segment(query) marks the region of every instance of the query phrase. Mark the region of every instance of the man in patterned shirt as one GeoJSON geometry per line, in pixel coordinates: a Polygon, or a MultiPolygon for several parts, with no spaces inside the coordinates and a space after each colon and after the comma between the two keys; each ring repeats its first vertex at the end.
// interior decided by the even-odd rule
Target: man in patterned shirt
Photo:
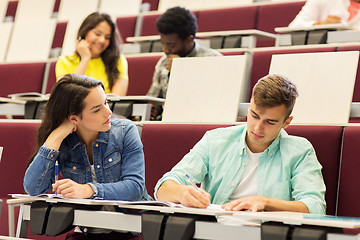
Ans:
{"type": "MultiPolygon", "coordinates": [[[[186,9],[181,7],[175,7],[169,9],[157,20],[156,25],[158,31],[165,55],[160,58],[155,67],[152,84],[147,94],[148,96],[166,98],[166,96],[171,68],[173,58],[180,57],[196,57],[217,56],[221,56],[222,54],[212,49],[200,45],[194,41],[197,30],[197,20],[193,13],[186,9]]],[[[152,119],[160,119],[161,117],[162,109],[158,108],[153,108],[152,113],[152,119]]]]}

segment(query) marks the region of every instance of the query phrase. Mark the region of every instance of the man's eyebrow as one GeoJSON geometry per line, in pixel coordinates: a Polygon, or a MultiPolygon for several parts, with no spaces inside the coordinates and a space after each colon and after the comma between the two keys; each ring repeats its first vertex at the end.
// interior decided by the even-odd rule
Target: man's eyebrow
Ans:
{"type": "Polygon", "coordinates": [[[252,114],[257,115],[255,116],[259,116],[255,111],[251,109],[252,114]]]}
{"type": "MultiPolygon", "coordinates": [[[[273,119],[265,119],[268,121],[276,123],[280,121],[273,119]]],[[[255,116],[260,116],[253,110],[251,110],[252,114],[257,115],[255,116]]]]}

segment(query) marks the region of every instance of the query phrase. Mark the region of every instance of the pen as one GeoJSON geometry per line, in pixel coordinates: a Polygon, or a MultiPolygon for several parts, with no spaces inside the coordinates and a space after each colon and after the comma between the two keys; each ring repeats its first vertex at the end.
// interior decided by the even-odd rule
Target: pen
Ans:
{"type": "Polygon", "coordinates": [[[193,186],[200,192],[200,191],[197,185],[195,184],[194,183],[191,179],[188,174],[184,175],[186,176],[188,180],[191,184],[193,186]]]}
{"type": "MultiPolygon", "coordinates": [[[[57,182],[58,181],[59,169],[58,161],[56,159],[55,166],[55,182],[57,182]]],[[[57,193],[55,190],[55,195],[57,195],[57,193]]]]}

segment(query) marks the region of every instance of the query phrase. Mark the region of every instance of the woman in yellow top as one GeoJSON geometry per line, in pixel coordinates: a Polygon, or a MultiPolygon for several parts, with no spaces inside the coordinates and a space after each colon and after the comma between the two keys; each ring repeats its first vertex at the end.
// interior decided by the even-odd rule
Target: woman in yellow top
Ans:
{"type": "Polygon", "coordinates": [[[120,46],[121,40],[119,32],[115,24],[109,15],[104,13],[94,12],[85,18],[78,31],[77,35],[76,50],[74,54],[69,56],[60,56],[56,64],[56,76],[58,80],[68,73],[72,73],[89,76],[102,82],[105,88],[105,93],[110,93],[125,96],[128,88],[128,66],[126,58],[120,51],[120,46]]]}

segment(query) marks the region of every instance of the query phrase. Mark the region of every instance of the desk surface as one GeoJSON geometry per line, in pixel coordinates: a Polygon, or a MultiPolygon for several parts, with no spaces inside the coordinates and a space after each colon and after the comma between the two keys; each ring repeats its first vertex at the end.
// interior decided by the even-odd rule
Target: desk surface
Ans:
{"type": "Polygon", "coordinates": [[[274,29],[276,31],[274,32],[283,33],[289,33],[299,31],[307,31],[320,30],[324,29],[324,30],[328,29],[329,30],[347,30],[351,29],[350,27],[344,24],[324,24],[322,25],[315,25],[308,27],[296,27],[298,28],[290,27],[278,27],[274,29]]]}
{"type": "MultiPolygon", "coordinates": [[[[75,210],[74,215],[74,225],[89,227],[95,227],[113,230],[121,230],[126,231],[141,232],[141,215],[127,214],[117,212],[82,210],[75,210]]],[[[240,235],[244,237],[244,239],[259,240],[261,239],[261,229],[258,227],[244,226],[226,225],[215,222],[196,221],[195,226],[195,233],[194,238],[203,239],[210,239],[214,240],[219,239],[236,239],[240,235]]],[[[275,220],[281,215],[285,216],[286,214],[287,223],[294,224],[294,221],[289,221],[293,217],[297,218],[298,213],[286,213],[266,212],[268,213],[237,212],[239,216],[244,217],[245,215],[252,216],[257,216],[262,219],[267,218],[275,220]]],[[[357,236],[352,236],[341,234],[329,234],[327,239],[348,240],[353,240],[358,239],[357,236]]],[[[23,205],[23,220],[30,221],[30,205],[23,205]]],[[[9,209],[12,208],[19,203],[19,199],[10,199],[8,202],[9,209]]],[[[9,222],[9,228],[13,223],[9,222]]]]}
{"type": "MultiPolygon", "coordinates": [[[[247,30],[240,30],[220,31],[200,32],[196,33],[196,37],[202,38],[206,38],[218,36],[222,36],[241,35],[250,35],[258,37],[261,39],[263,38],[268,39],[268,38],[272,39],[276,39],[276,35],[271,33],[266,32],[259,30],[254,29],[251,29],[247,30]]],[[[160,40],[160,36],[158,35],[150,35],[148,36],[128,37],[127,40],[129,42],[133,42],[154,41],[160,40]]]]}

